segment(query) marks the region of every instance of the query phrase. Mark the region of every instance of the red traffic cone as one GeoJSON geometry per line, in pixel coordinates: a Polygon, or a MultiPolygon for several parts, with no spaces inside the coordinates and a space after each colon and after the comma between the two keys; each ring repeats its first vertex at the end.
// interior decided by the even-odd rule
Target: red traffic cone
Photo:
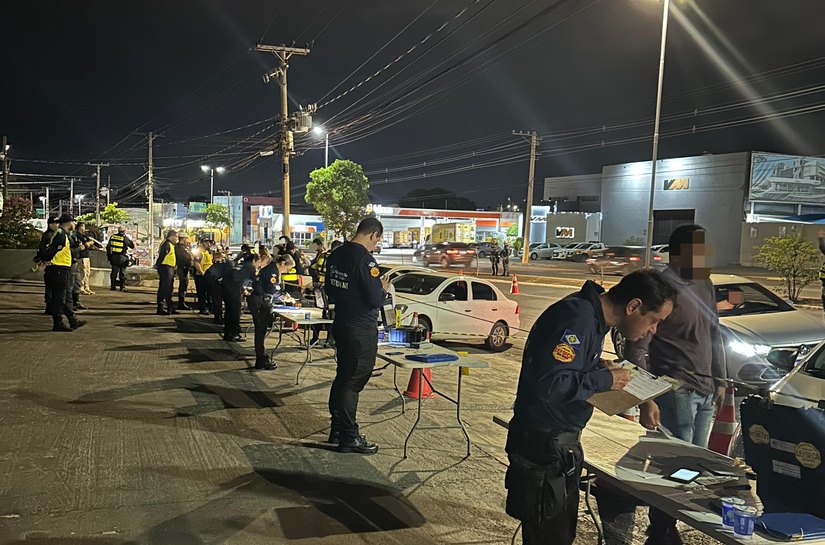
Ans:
{"type": "Polygon", "coordinates": [[[513,275],[512,282],[510,293],[515,295],[520,294],[517,277],[514,273],[513,275]]]}
{"type": "Polygon", "coordinates": [[[436,396],[432,391],[431,384],[431,369],[425,368],[423,370],[425,379],[422,384],[421,375],[422,369],[414,369],[411,374],[409,382],[406,391],[402,394],[406,397],[413,399],[419,399],[419,391],[422,398],[428,398],[436,396]]]}
{"type": "Polygon", "coordinates": [[[735,387],[729,386],[726,390],[724,401],[716,416],[709,440],[708,445],[709,449],[718,453],[728,456],[732,453],[734,441],[733,440],[740,426],[736,421],[734,392],[735,394],[735,387]]]}

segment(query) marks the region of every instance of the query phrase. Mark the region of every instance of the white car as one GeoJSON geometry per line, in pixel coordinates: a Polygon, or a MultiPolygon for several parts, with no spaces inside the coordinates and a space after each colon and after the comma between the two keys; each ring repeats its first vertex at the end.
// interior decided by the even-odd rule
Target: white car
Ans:
{"type": "Polygon", "coordinates": [[[665,244],[661,244],[659,245],[655,245],[651,247],[651,266],[658,269],[663,269],[667,267],[669,263],[669,245],[665,244]]]}
{"type": "Polygon", "coordinates": [[[432,337],[439,338],[470,336],[486,337],[485,344],[488,349],[496,352],[504,350],[510,332],[520,327],[520,310],[517,302],[507,299],[498,288],[488,281],[476,278],[427,272],[412,272],[397,277],[392,283],[393,306],[403,305],[402,323],[409,326],[413,313],[417,313],[419,323],[430,332],[432,337]]]}
{"type": "Polygon", "coordinates": [[[606,248],[605,243],[584,243],[579,245],[578,245],[568,252],[566,258],[568,260],[583,262],[587,259],[599,256],[603,253],[606,248]]]}
{"type": "Polygon", "coordinates": [[[561,248],[557,243],[540,243],[535,245],[531,244],[529,256],[531,260],[544,259],[552,259],[554,250],[561,248]]]}
{"type": "Polygon", "coordinates": [[[552,252],[551,259],[557,259],[562,260],[567,259],[568,255],[572,251],[576,248],[587,243],[572,243],[566,245],[562,247],[555,248],[552,252]]]}
{"type": "Polygon", "coordinates": [[[379,271],[382,276],[386,275],[389,281],[391,282],[399,276],[412,272],[430,272],[430,269],[416,265],[392,264],[386,265],[379,265],[379,271]]]}

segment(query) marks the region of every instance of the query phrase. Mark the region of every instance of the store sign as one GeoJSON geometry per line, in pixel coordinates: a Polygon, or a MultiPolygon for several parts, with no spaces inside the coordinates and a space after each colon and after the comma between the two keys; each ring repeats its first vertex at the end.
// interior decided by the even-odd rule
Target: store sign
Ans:
{"type": "Polygon", "coordinates": [[[393,214],[393,207],[387,207],[382,205],[374,204],[368,204],[366,208],[367,215],[373,213],[377,215],[386,214],[393,214]]]}
{"type": "Polygon", "coordinates": [[[260,206],[259,209],[259,218],[271,218],[273,215],[273,207],[271,206],[260,206]]]}
{"type": "Polygon", "coordinates": [[[558,239],[571,239],[575,238],[575,227],[556,227],[555,232],[555,237],[558,239]]]}
{"type": "Polygon", "coordinates": [[[670,179],[664,180],[664,191],[679,190],[689,190],[689,178],[677,178],[675,179],[670,179]]]}
{"type": "Polygon", "coordinates": [[[206,213],[206,207],[207,203],[203,202],[190,202],[188,205],[189,213],[206,213]]]}
{"type": "Polygon", "coordinates": [[[546,223],[546,216],[531,216],[531,223],[546,223]]]}
{"type": "Polygon", "coordinates": [[[799,204],[821,204],[825,199],[825,158],[816,157],[793,156],[761,153],[752,153],[749,199],[753,201],[794,203],[799,204]]]}

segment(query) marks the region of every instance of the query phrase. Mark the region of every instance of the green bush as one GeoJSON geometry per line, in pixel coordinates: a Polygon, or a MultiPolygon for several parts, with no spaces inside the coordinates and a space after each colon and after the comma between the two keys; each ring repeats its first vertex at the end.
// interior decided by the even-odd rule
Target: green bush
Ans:
{"type": "Polygon", "coordinates": [[[5,204],[3,212],[0,216],[0,244],[3,248],[18,249],[37,249],[42,232],[29,222],[33,217],[31,203],[28,199],[17,197],[11,197],[5,204]]]}
{"type": "Polygon", "coordinates": [[[762,246],[756,248],[755,260],[763,265],[766,269],[777,274],[782,279],[784,292],[794,303],[798,300],[804,287],[818,279],[818,273],[821,262],[821,255],[818,249],[811,243],[803,239],[801,234],[769,237],[762,246]]]}

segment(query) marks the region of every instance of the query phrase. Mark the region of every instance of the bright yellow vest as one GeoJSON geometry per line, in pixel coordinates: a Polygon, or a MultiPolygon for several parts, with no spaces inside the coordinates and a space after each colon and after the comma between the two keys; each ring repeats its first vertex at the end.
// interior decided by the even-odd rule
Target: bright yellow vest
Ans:
{"type": "Polygon", "coordinates": [[[110,249],[111,253],[121,253],[125,252],[125,235],[117,234],[112,234],[109,240],[110,249]]]}
{"type": "Polygon", "coordinates": [[[65,244],[62,249],[57,252],[51,261],[52,265],[59,266],[67,267],[71,267],[72,263],[71,251],[69,241],[68,235],[64,231],[65,237],[65,244]]]}
{"type": "Polygon", "coordinates": [[[174,268],[176,266],[176,262],[175,249],[173,245],[168,240],[163,243],[165,244],[169,244],[169,250],[163,260],[161,264],[164,265],[170,266],[174,268]]]}
{"type": "Polygon", "coordinates": [[[316,261],[316,268],[318,272],[319,280],[320,284],[325,284],[326,266],[326,254],[321,254],[316,261]]]}
{"type": "Polygon", "coordinates": [[[202,253],[201,264],[201,268],[204,274],[213,264],[213,259],[211,253],[205,249],[202,253]]]}
{"type": "Polygon", "coordinates": [[[282,281],[286,283],[291,283],[297,285],[299,278],[297,271],[295,267],[288,269],[288,271],[282,275],[282,281]]]}

